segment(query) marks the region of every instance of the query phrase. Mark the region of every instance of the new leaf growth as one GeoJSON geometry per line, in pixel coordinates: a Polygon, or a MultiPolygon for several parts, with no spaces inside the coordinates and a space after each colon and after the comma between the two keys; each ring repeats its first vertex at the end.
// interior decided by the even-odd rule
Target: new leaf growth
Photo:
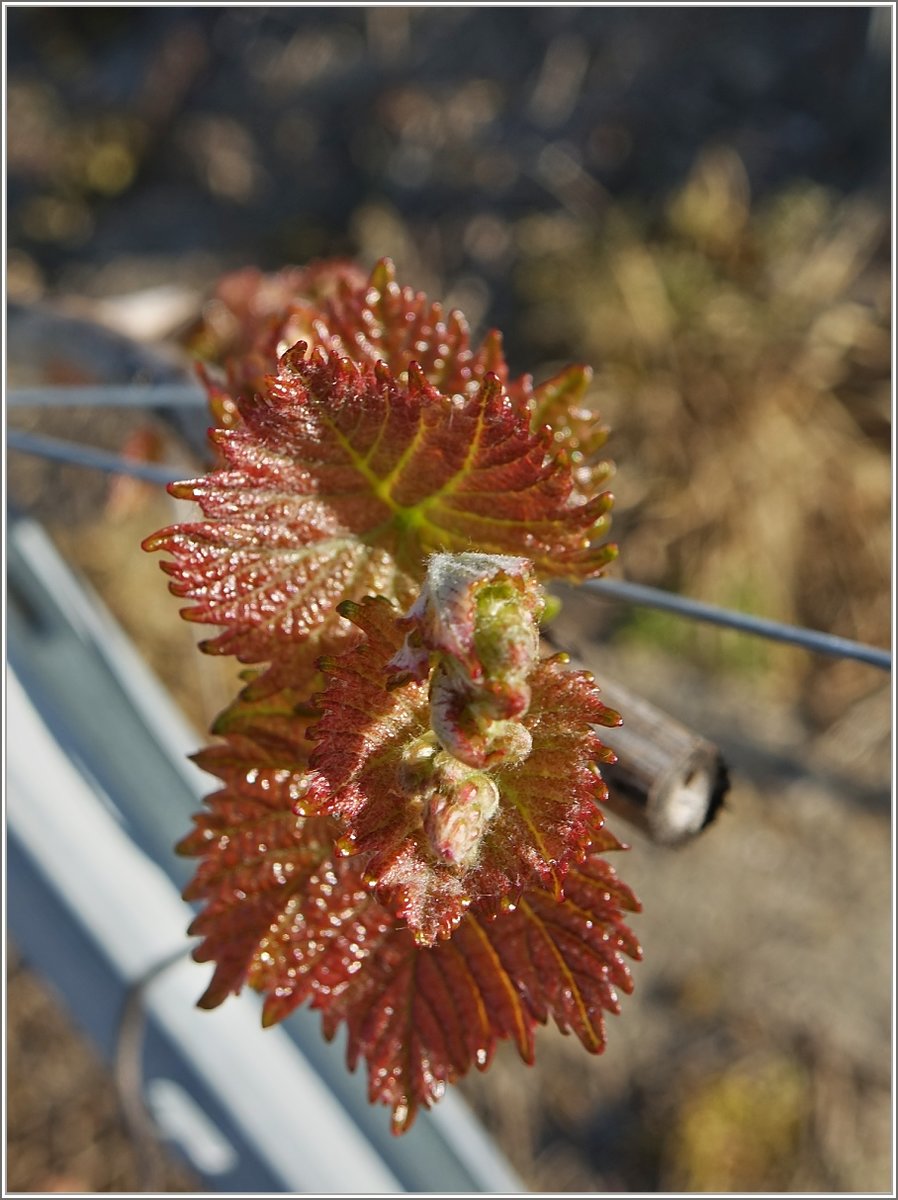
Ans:
{"type": "Polygon", "coordinates": [[[202,648],[252,664],[245,687],[212,726],[220,741],[195,757],[220,783],[179,848],[201,860],[186,895],[204,904],[190,931],[202,938],[195,957],[216,967],[201,1004],[211,1008],[247,983],[265,995],[264,1022],[278,1021],[305,1000],[322,1012],[326,1036],[347,1025],[349,1065],[367,1061],[370,1097],[391,1105],[397,1132],[471,1066],[486,1067],[498,1039],[510,1037],[531,1062],[534,1025],[551,1017],[595,1052],[604,1047],[603,1011],[618,1011],[616,988],[631,989],[625,959],[640,952],[621,915],[639,906],[601,856],[620,845],[603,824],[600,764],[611,759],[595,727],[619,723],[587,673],[569,670],[565,656],[540,658],[541,580],[595,576],[615,551],[599,542],[609,523],[608,464],[596,458],[606,432],[582,401],[590,373],[575,366],[540,387],[510,376],[497,332],[473,348],[464,318],[399,285],[385,260],[367,280],[350,264],[325,264],[268,278],[249,271],[223,281],[192,341],[205,358],[220,466],[205,477],[171,487],[173,494],[199,503],[203,519],[160,530],[144,546],[167,551],[171,589],[189,601],[184,617],[219,629],[202,648]]]}

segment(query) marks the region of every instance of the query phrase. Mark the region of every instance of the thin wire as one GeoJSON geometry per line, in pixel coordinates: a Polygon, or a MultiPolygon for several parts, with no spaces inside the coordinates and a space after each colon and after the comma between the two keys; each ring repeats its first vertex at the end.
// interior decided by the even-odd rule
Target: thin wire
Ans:
{"type": "Polygon", "coordinates": [[[816,652],[836,657],[853,659],[887,671],[891,671],[891,655],[888,651],[822,632],[790,625],[704,603],[656,588],[617,580],[603,579],[585,581],[581,586],[600,595],[634,604],[647,606],[667,611],[692,619],[712,623],[771,640],[794,644],[816,652]]]}
{"type": "MultiPolygon", "coordinates": [[[[822,632],[789,625],[704,603],[663,590],[619,580],[602,579],[585,581],[580,586],[605,597],[664,610],[690,619],[708,622],[767,639],[793,644],[824,655],[856,660],[885,671],[891,671],[891,655],[888,651],[822,632]]],[[[124,475],[163,485],[185,478],[185,470],[169,466],[144,463],[76,443],[14,429],[7,429],[8,448],[72,464],[124,475]]]]}
{"type": "Polygon", "coordinates": [[[137,1169],[142,1191],[159,1195],[165,1186],[164,1170],[166,1162],[158,1128],[145,1100],[143,1057],[147,1020],[145,1001],[147,989],[164,973],[187,958],[193,951],[189,945],[173,953],[151,967],[129,987],[126,993],[117,1030],[113,1062],[113,1076],[123,1117],[130,1133],[137,1157],[137,1169]]]}
{"type": "Polygon", "coordinates": [[[141,462],[95,448],[64,440],[10,428],[6,432],[7,448],[70,464],[133,477],[147,482],[164,485],[185,478],[185,468],[141,462]]]}
{"type": "Polygon", "coordinates": [[[196,384],[186,383],[166,384],[38,387],[10,389],[6,397],[8,407],[60,407],[83,406],[119,407],[175,407],[202,408],[208,404],[208,397],[196,384]]]}

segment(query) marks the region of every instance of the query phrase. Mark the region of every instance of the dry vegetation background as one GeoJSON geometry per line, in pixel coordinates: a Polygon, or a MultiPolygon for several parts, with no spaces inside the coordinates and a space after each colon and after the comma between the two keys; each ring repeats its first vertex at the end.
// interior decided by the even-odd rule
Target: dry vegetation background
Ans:
{"type": "MultiPolygon", "coordinates": [[[[501,325],[514,368],[544,375],[563,360],[594,364],[593,402],[612,430],[620,574],[636,580],[885,646],[890,639],[890,531],[889,9],[307,9],[8,9],[10,373],[14,381],[123,379],[145,369],[106,339],[72,341],[46,314],[65,311],[169,347],[219,272],[248,263],[271,268],[333,253],[396,258],[401,278],[463,308],[476,326],[501,325]]],[[[530,1188],[559,1190],[885,1191],[890,1180],[890,690],[880,672],[573,596],[559,626],[601,674],[617,676],[721,743],[733,766],[734,788],[721,820],[685,851],[663,851],[637,839],[621,869],[646,904],[637,928],[647,950],[632,997],[598,1061],[552,1030],[541,1036],[538,1067],[529,1073],[508,1054],[463,1088],[530,1188]]],[[[123,1190],[140,1186],[108,1079],[26,964],[14,957],[9,988],[9,1187],[123,1190]]],[[[139,538],[172,518],[165,497],[11,455],[10,499],[40,516],[136,638],[199,728],[224,704],[225,670],[199,656],[139,538]]],[[[147,419],[87,412],[15,414],[17,424],[119,450],[147,419]]],[[[187,453],[168,427],[156,426],[167,462],[187,453]]],[[[168,1187],[190,1187],[190,1177],[172,1166],[168,1187]]]]}

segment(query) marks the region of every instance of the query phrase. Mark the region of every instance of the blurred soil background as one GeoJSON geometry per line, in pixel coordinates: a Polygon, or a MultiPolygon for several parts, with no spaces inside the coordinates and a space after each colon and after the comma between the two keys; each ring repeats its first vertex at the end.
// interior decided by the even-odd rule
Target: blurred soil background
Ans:
{"type": "MultiPolygon", "coordinates": [[[[887,647],[891,631],[890,6],[794,8],[7,8],[9,380],[14,383],[146,380],[185,370],[172,347],[220,273],[249,263],[268,269],[334,255],[395,258],[401,280],[463,309],[476,329],[501,326],[513,370],[543,376],[572,359],[595,366],[591,400],[612,430],[619,560],[612,574],[887,647]],[[65,316],[113,331],[73,334],[65,316]]],[[[527,1071],[510,1050],[461,1087],[530,1189],[558,1191],[888,1191],[891,1177],[890,685],[882,672],[569,593],[557,629],[598,674],[620,679],[723,746],[734,786],[718,822],[685,850],[661,850],[637,836],[619,868],[646,906],[634,923],[647,955],[600,1059],[550,1029],[540,1035],[537,1068],[527,1071]]],[[[172,501],[148,488],[10,453],[9,499],[38,516],[128,629],[200,731],[229,698],[234,670],[192,652],[196,640],[139,539],[173,519],[172,501]]],[[[8,996],[8,1185],[11,1190],[133,1191],[142,1185],[108,1075],[23,958],[11,951],[8,996]]],[[[176,463],[193,461],[171,427],[144,413],[14,410],[14,425],[176,463]]],[[[194,1187],[190,1172],[173,1162],[165,1185],[173,1191],[194,1187]]]]}

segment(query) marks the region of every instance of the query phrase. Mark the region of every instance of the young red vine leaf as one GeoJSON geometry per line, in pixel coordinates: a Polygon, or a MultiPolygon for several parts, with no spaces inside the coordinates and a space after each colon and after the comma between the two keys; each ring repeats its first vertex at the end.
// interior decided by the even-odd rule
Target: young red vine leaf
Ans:
{"type": "MultiPolygon", "coordinates": [[[[231,393],[252,395],[253,391],[263,389],[265,376],[273,372],[279,355],[299,340],[313,341],[313,323],[319,316],[322,308],[342,285],[353,293],[366,286],[366,275],[356,264],[343,260],[328,260],[300,268],[290,267],[268,275],[255,268],[244,268],[222,277],[203,309],[202,317],[185,335],[185,344],[201,361],[225,367],[231,393]]],[[[209,385],[210,404],[217,423],[224,428],[239,424],[240,414],[235,400],[228,390],[209,385]]]]}
{"type": "Polygon", "coordinates": [[[273,372],[280,355],[301,340],[331,356],[348,357],[358,365],[384,362],[395,376],[402,376],[415,361],[431,383],[445,394],[469,392],[490,373],[497,375],[515,399],[525,403],[534,392],[529,375],[513,381],[503,354],[501,333],[492,329],[479,349],[472,346],[467,320],[457,309],[446,312],[441,304],[397,283],[394,263],[382,258],[367,277],[352,264],[336,260],[266,275],[250,268],[222,278],[198,325],[189,333],[188,346],[204,361],[224,367],[230,384],[244,396],[263,389],[265,376],[273,372]]]}
{"type": "Polygon", "coordinates": [[[517,905],[495,913],[473,905],[450,938],[426,949],[365,884],[358,859],[334,854],[335,828],[324,818],[298,818],[294,810],[297,778],[305,762],[302,744],[272,754],[245,734],[227,746],[200,753],[197,761],[223,781],[179,850],[203,859],[187,896],[205,903],[190,932],[203,937],[194,957],[217,964],[214,977],[199,1003],[210,1009],[247,985],[264,994],[264,1024],[279,1022],[305,1001],[321,1012],[326,1037],[348,1026],[347,1065],[368,1064],[370,1100],[391,1106],[395,1133],[409,1128],[418,1110],[437,1101],[447,1086],[472,1068],[487,1069],[498,1041],[511,1038],[525,1062],[534,1061],[534,1028],[552,1018],[563,1032],[572,1031],[591,1053],[604,1049],[604,1012],[619,1012],[619,992],[630,993],[633,984],[626,961],[641,955],[623,914],[638,911],[640,905],[602,856],[621,847],[595,813],[590,846],[568,872],[563,900],[539,885],[525,890],[517,905]]]}
{"type": "Polygon", "coordinates": [[[172,494],[199,503],[203,518],[163,529],[143,544],[167,552],[171,591],[189,601],[184,617],[219,629],[201,648],[252,664],[244,688],[212,726],[220,741],[195,757],[221,784],[178,849],[201,860],[185,896],[203,905],[190,930],[202,939],[194,956],[216,968],[200,1004],[211,1008],[246,985],[264,994],[264,1023],[277,1022],[306,1000],[322,1012],[326,1036],[347,1024],[349,1064],[368,1063],[370,1099],[391,1105],[397,1133],[473,1065],[485,1068],[499,1039],[510,1037],[532,1062],[534,1026],[551,1018],[595,1053],[604,1045],[603,1016],[632,985],[624,959],[640,952],[622,917],[639,906],[601,856],[621,846],[602,824],[600,763],[612,758],[593,728],[620,719],[603,705],[590,675],[568,669],[564,655],[540,661],[537,623],[544,604],[537,580],[595,576],[616,550],[600,543],[609,523],[608,464],[596,460],[606,433],[582,401],[589,369],[574,366],[537,388],[528,375],[512,380],[496,331],[475,349],[464,318],[397,284],[392,264],[383,259],[368,279],[349,263],[326,263],[269,277],[250,271],[225,279],[192,337],[200,355],[225,367],[225,380],[207,375],[220,466],[205,477],[172,486],[172,494]]]}
{"type": "Polygon", "coordinates": [[[348,653],[320,662],[328,684],[318,700],[323,716],[310,732],[316,743],[307,795],[298,801],[298,812],[335,816],[346,829],[338,849],[361,858],[367,880],[381,902],[405,922],[422,946],[450,935],[472,903],[496,912],[533,883],[562,895],[565,873],[589,843],[597,804],[606,794],[597,765],[613,758],[594,731],[594,726],[619,724],[620,716],[603,705],[590,675],[567,669],[563,656],[534,663],[526,678],[529,703],[517,718],[520,735],[512,753],[497,754],[482,771],[447,753],[434,729],[430,682],[413,679],[391,687],[389,673],[404,645],[399,611],[383,598],[344,605],[342,610],[365,634],[364,642],[348,653]]]}
{"type": "Polygon", "coordinates": [[[559,451],[569,455],[576,493],[585,499],[596,494],[614,472],[611,462],[597,458],[609,433],[583,399],[593,374],[587,366],[573,365],[536,387],[530,375],[513,378],[504,356],[501,332],[492,328],[479,348],[472,345],[468,323],[458,310],[447,311],[420,292],[398,285],[394,263],[382,258],[367,279],[354,265],[337,259],[267,275],[249,268],[223,278],[188,343],[202,359],[225,368],[230,390],[213,387],[210,392],[214,411],[227,426],[240,421],[236,398],[264,390],[266,376],[274,372],[279,356],[301,340],[331,356],[347,357],[359,365],[384,362],[396,377],[406,377],[411,363],[416,363],[430,383],[444,394],[470,394],[490,373],[499,379],[513,403],[527,414],[533,432],[548,427],[559,451]]]}
{"type": "Polygon", "coordinates": [[[344,1021],[348,1029],[348,1061],[351,1068],[363,1058],[369,1069],[369,1098],[392,1106],[394,1133],[408,1129],[420,1107],[430,1107],[453,1082],[473,1067],[487,1069],[499,1040],[512,1039],[525,1063],[534,1061],[534,1027],[552,1018],[563,1032],[573,1032],[589,1052],[600,1053],[605,1045],[604,1012],[619,1013],[619,992],[630,993],[633,984],[625,958],[640,958],[639,946],[623,920],[623,911],[638,911],[638,903],[599,854],[591,851],[571,874],[567,897],[560,904],[550,892],[535,887],[526,892],[516,908],[491,919],[472,909],[450,939],[427,949],[417,945],[406,930],[394,930],[373,950],[368,965],[335,998],[316,996],[312,1006],[323,1010],[325,1034],[332,1037],[344,1021]]]}
{"type": "Polygon", "coordinates": [[[363,366],[315,351],[307,359],[302,343],[286,354],[263,394],[240,400],[242,422],[236,428],[213,431],[213,439],[227,465],[204,478],[170,486],[172,494],[199,503],[205,519],[166,528],[145,541],[145,549],[169,551],[173,558],[163,564],[173,593],[196,602],[182,613],[187,619],[224,628],[202,646],[210,653],[233,653],[249,664],[277,659],[273,686],[304,686],[317,655],[344,643],[351,631],[336,611],[340,601],[377,593],[407,604],[429,553],[469,549],[527,555],[541,576],[577,579],[595,575],[614,554],[614,547],[594,544],[607,528],[611,496],[604,492],[583,503],[574,498],[571,471],[545,431],[535,436],[496,378],[490,375],[466,398],[439,393],[413,364],[404,384],[383,365],[363,366]]]}

